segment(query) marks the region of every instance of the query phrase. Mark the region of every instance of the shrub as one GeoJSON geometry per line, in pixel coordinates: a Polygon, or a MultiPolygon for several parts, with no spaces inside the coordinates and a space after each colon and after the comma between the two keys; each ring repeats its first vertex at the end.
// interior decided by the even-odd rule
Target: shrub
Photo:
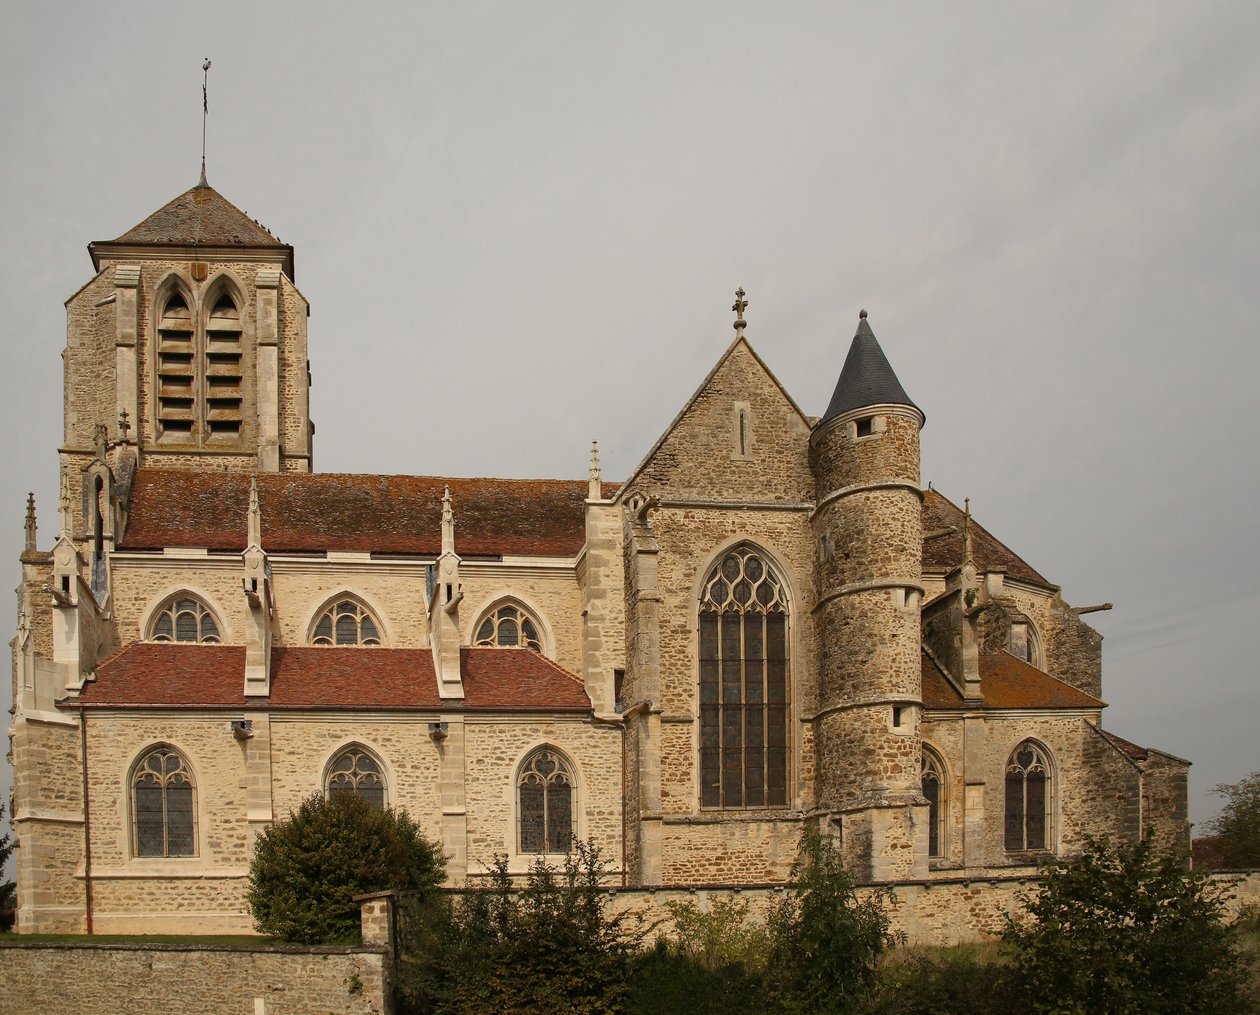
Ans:
{"type": "Polygon", "coordinates": [[[469,890],[456,904],[431,906],[426,914],[417,914],[401,945],[399,999],[414,1010],[442,1013],[565,1013],[571,1015],[618,1012],[623,1009],[631,961],[641,937],[622,917],[608,914],[601,884],[606,863],[594,843],[578,841],[559,869],[539,859],[530,869],[524,889],[515,889],[504,856],[497,856],[488,887],[469,890]]]}
{"type": "Polygon", "coordinates": [[[1234,1013],[1249,1010],[1244,996],[1242,968],[1234,930],[1224,922],[1224,888],[1209,884],[1203,875],[1186,870],[1183,857],[1155,852],[1150,837],[1138,844],[1112,844],[1106,839],[1087,839],[1084,854],[1078,861],[1051,866],[1036,898],[1024,900],[1029,920],[1009,920],[1003,936],[1010,947],[1029,1011],[1073,1015],[1135,1015],[1139,1013],[1234,1013]]]}
{"type": "MultiPolygon", "coordinates": [[[[11,881],[2,881],[0,885],[0,931],[8,931],[14,923],[14,911],[16,904],[16,884],[11,881]]],[[[15,848],[10,833],[6,831],[0,834],[0,878],[5,868],[15,848]]],[[[0,822],[4,822],[5,814],[5,806],[0,803],[0,822]]]]}
{"type": "Polygon", "coordinates": [[[762,1015],[767,1010],[762,979],[757,974],[748,972],[742,964],[734,963],[711,969],[692,957],[675,941],[660,937],[652,947],[640,953],[634,960],[625,1008],[628,1015],[762,1015]]]}
{"type": "Polygon", "coordinates": [[[1020,995],[1012,970],[1004,962],[987,960],[975,947],[956,947],[926,950],[914,950],[894,955],[880,967],[874,997],[865,1011],[870,1015],[1004,1015],[1021,1010],[1020,995]]]}
{"type": "Polygon", "coordinates": [[[802,837],[800,854],[791,874],[794,885],[769,921],[774,943],[768,974],[771,998],[785,1011],[796,1013],[840,1013],[857,1011],[873,990],[880,953],[896,942],[885,910],[886,894],[876,891],[860,902],[833,842],[815,830],[807,830],[802,837]]]}
{"type": "Polygon", "coordinates": [[[295,813],[269,827],[257,840],[249,874],[248,901],[259,931],[288,941],[308,944],[355,942],[359,935],[359,908],[353,897],[384,890],[433,893],[444,877],[444,861],[437,847],[426,839],[405,811],[374,808],[357,795],[339,794],[326,798],[318,794],[305,799],[295,813]]]}

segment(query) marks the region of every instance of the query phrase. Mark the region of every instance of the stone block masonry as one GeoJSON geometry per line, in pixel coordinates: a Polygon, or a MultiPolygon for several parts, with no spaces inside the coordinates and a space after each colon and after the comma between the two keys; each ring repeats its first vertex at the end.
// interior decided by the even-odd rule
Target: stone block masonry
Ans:
{"type": "Polygon", "coordinates": [[[392,1010],[391,967],[387,950],[379,948],[141,944],[101,944],[85,942],[24,942],[20,940],[0,942],[0,1015],[24,1015],[45,1009],[63,1015],[101,1015],[106,1012],[139,1015],[306,1015],[316,1012],[332,1015],[388,1015],[392,1010]]]}

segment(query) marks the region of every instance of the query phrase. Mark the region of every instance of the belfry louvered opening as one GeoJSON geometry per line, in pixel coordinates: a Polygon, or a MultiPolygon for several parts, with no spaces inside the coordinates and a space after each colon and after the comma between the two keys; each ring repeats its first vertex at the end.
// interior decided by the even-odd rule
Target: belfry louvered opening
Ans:
{"type": "Polygon", "coordinates": [[[156,332],[156,420],[159,436],[168,442],[199,445],[235,444],[242,433],[244,416],[245,358],[242,305],[232,284],[224,281],[209,287],[199,310],[192,294],[176,286],[158,305],[156,332]]]}
{"type": "Polygon", "coordinates": [[[705,579],[700,603],[699,630],[700,685],[699,690],[701,803],[702,807],[746,808],[787,806],[788,801],[790,677],[787,597],[781,579],[767,561],[752,547],[740,546],[726,553],[705,579]]]}

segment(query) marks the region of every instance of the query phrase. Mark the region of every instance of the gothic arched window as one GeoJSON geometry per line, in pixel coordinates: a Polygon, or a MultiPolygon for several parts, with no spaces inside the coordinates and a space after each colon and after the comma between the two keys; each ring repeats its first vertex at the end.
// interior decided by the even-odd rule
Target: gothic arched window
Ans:
{"type": "Polygon", "coordinates": [[[170,746],[161,745],[148,751],[135,765],[131,779],[131,789],[134,856],[142,857],[179,857],[196,855],[195,787],[185,759],[170,746]]]}
{"type": "Polygon", "coordinates": [[[788,802],[789,715],[790,689],[787,593],[777,573],[754,548],[741,545],[724,554],[705,579],[700,600],[699,631],[700,684],[699,689],[701,806],[706,807],[785,807],[788,802]]]}
{"type": "Polygon", "coordinates": [[[921,769],[921,784],[922,792],[929,805],[929,858],[939,858],[945,856],[946,830],[945,826],[946,810],[946,787],[944,766],[937,753],[925,745],[922,752],[921,769]]]}
{"type": "Polygon", "coordinates": [[[542,643],[538,621],[516,603],[508,603],[500,606],[482,620],[476,629],[474,644],[479,647],[525,647],[542,652],[542,643]]]}
{"type": "Polygon", "coordinates": [[[378,624],[375,619],[363,605],[351,598],[342,598],[320,612],[312,629],[311,644],[321,646],[381,646],[381,641],[378,624]]]}
{"type": "Polygon", "coordinates": [[[221,639],[219,624],[210,609],[198,598],[183,591],[166,601],[154,616],[150,626],[149,639],[156,642],[219,643],[221,639]]]}
{"type": "Polygon", "coordinates": [[[519,852],[523,854],[564,853],[569,850],[574,833],[574,783],[570,766],[559,752],[544,746],[528,756],[522,766],[517,781],[519,808],[519,852]]]}
{"type": "Polygon", "coordinates": [[[1043,748],[1031,741],[1024,741],[1013,751],[1007,763],[1005,777],[1005,847],[1008,851],[1047,850],[1051,840],[1050,817],[1052,810],[1051,766],[1043,748]]]}
{"type": "Polygon", "coordinates": [[[339,794],[352,794],[361,797],[374,807],[385,808],[385,785],[380,763],[362,747],[353,745],[344,749],[335,757],[328,770],[325,789],[329,797],[339,794]]]}

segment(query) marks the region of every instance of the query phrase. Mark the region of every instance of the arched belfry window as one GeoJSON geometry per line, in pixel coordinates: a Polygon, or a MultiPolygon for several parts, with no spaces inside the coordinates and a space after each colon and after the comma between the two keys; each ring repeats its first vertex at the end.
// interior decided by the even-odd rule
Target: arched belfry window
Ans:
{"type": "Polygon", "coordinates": [[[177,282],[172,281],[165,295],[156,301],[156,420],[159,437],[168,442],[205,446],[236,442],[241,433],[244,417],[244,385],[243,302],[235,285],[224,275],[208,286],[200,303],[177,282]]]}
{"type": "Polygon", "coordinates": [[[790,675],[787,595],[779,575],[755,549],[743,545],[726,552],[704,580],[699,607],[701,805],[705,807],[769,807],[788,805],[790,675]]]}
{"type": "Polygon", "coordinates": [[[517,602],[508,602],[499,606],[483,618],[476,628],[474,644],[479,647],[525,647],[542,652],[542,643],[539,621],[517,602]]]}
{"type": "Polygon", "coordinates": [[[149,628],[149,641],[217,644],[221,641],[220,626],[214,615],[204,602],[189,593],[181,592],[167,600],[154,615],[149,628]]]}
{"type": "Polygon", "coordinates": [[[1049,759],[1044,749],[1032,741],[1024,741],[1013,751],[1007,763],[1005,777],[1005,848],[1009,851],[1042,850],[1051,848],[1052,780],[1049,759]]]}
{"type": "Polygon", "coordinates": [[[325,788],[327,795],[350,794],[361,797],[374,807],[385,808],[385,783],[380,763],[361,746],[351,745],[340,752],[329,766],[325,788]]]}
{"type": "Polygon", "coordinates": [[[185,441],[192,440],[198,413],[197,398],[198,394],[195,331],[188,299],[177,289],[169,295],[158,318],[157,333],[157,422],[161,434],[185,441]]]}
{"type": "Polygon", "coordinates": [[[571,768],[562,754],[549,747],[542,747],[530,754],[522,764],[517,781],[519,809],[519,828],[518,849],[521,854],[564,853],[569,850],[574,833],[574,782],[571,768]]]}
{"type": "Polygon", "coordinates": [[[378,623],[367,608],[353,598],[348,597],[339,599],[321,611],[312,627],[311,644],[322,646],[378,646],[382,644],[378,623]]]}
{"type": "Polygon", "coordinates": [[[176,857],[196,855],[195,789],[191,773],[184,758],[170,746],[161,745],[151,749],[139,759],[132,772],[131,785],[133,853],[139,857],[176,857]]]}
{"type": "Polygon", "coordinates": [[[240,310],[225,285],[215,296],[205,327],[204,371],[205,381],[205,411],[207,432],[210,437],[235,438],[240,434],[242,415],[243,354],[241,336],[242,329],[240,310]]]}
{"type": "Polygon", "coordinates": [[[945,769],[942,761],[935,751],[925,745],[922,752],[921,767],[921,790],[929,805],[929,858],[940,858],[945,855],[946,831],[946,792],[945,769]]]}

